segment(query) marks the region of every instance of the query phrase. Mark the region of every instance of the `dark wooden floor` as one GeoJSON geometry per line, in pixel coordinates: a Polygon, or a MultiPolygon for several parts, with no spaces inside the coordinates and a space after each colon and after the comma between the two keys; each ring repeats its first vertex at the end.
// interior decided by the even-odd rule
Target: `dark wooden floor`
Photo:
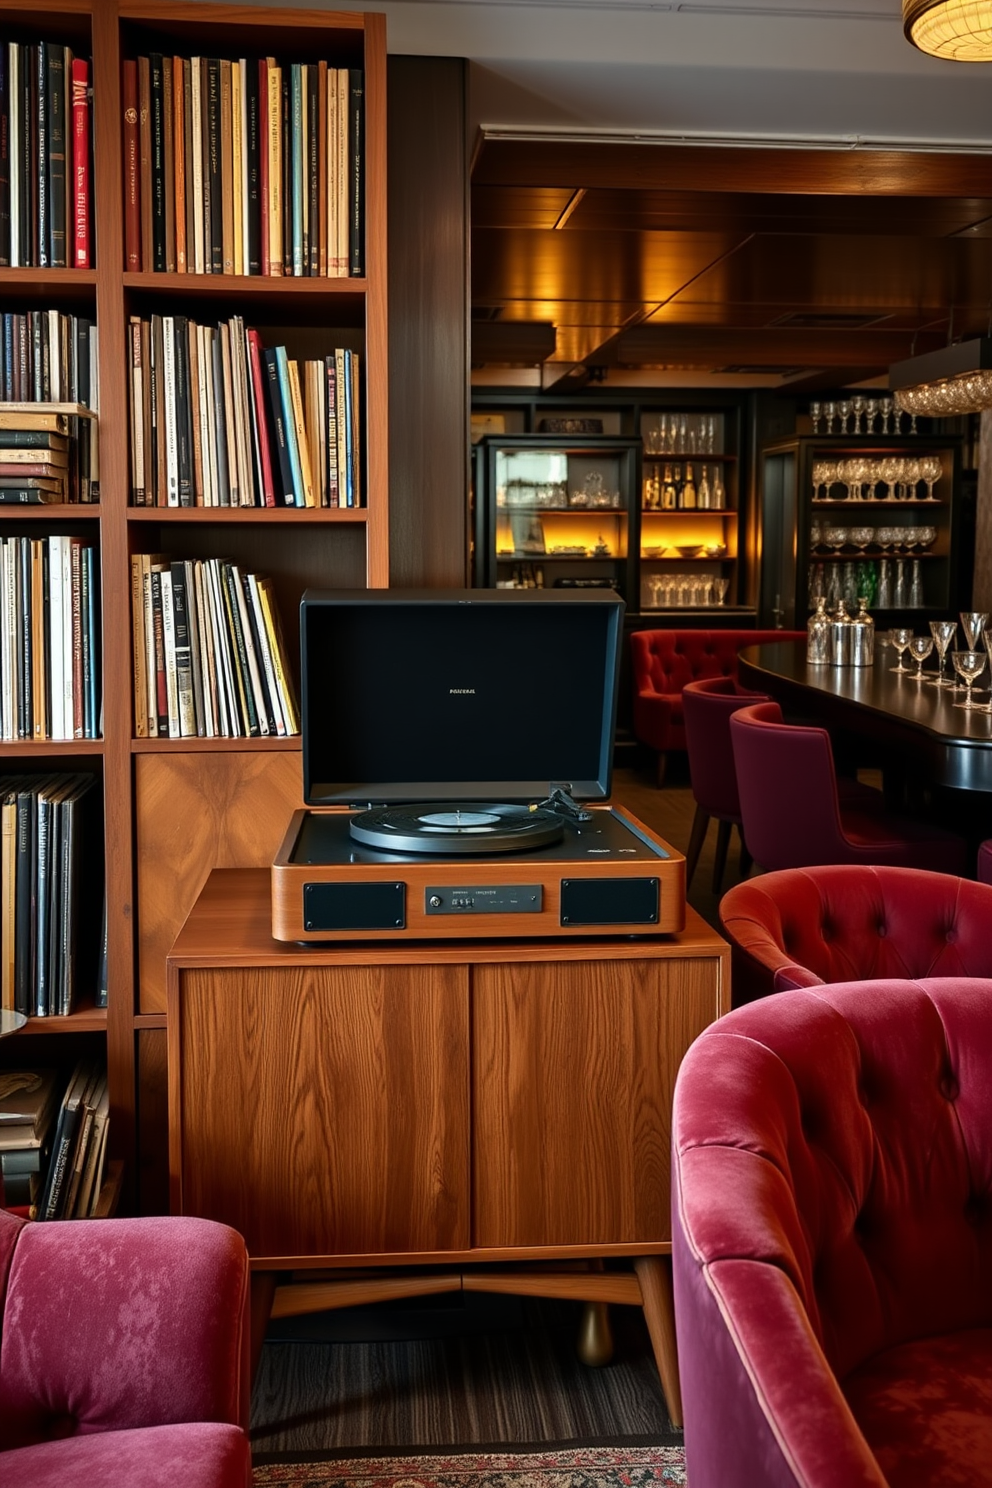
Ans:
{"type": "MultiPolygon", "coordinates": [[[[405,1307],[368,1309],[359,1314],[328,1314],[270,1328],[253,1396],[252,1437],[256,1453],[365,1450],[480,1444],[632,1440],[662,1442],[678,1440],[668,1419],[643,1318],[635,1308],[616,1307],[610,1310],[617,1350],[611,1365],[593,1370],[579,1363],[574,1349],[580,1305],[460,1293],[448,1299],[421,1299],[405,1307]]],[[[684,758],[672,758],[663,792],[656,789],[653,760],[616,770],[613,797],[682,852],[688,844],[694,810],[684,758]]],[[[713,925],[719,900],[710,887],[717,827],[712,824],[688,900],[713,925]]],[[[724,887],[738,880],[737,840],[732,844],[724,887]]]]}

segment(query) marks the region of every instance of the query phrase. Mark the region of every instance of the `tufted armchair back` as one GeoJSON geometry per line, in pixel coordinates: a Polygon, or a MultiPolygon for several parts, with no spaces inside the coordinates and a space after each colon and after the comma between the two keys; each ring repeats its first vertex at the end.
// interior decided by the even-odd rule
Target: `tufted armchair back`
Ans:
{"type": "Polygon", "coordinates": [[[697,1038],[680,1067],[673,1107],[673,1231],[676,1317],[684,1401],[688,1469],[694,1488],[735,1488],[739,1484],[886,1484],[851,1415],[851,1374],[911,1341],[992,1326],[992,980],[952,978],[848,983],[764,999],[726,1015],[697,1038]],[[759,1446],[742,1448],[741,1434],[753,1433],[759,1446]],[[721,1429],[706,1415],[719,1409],[721,1429]]]}
{"type": "Polygon", "coordinates": [[[631,640],[635,687],[661,694],[680,693],[685,684],[705,677],[737,677],[737,656],[742,647],[768,642],[798,639],[800,632],[726,630],[652,630],[632,631],[631,640]]]}
{"type": "Polygon", "coordinates": [[[952,875],[911,868],[861,865],[832,865],[772,872],[737,885],[724,896],[719,907],[722,926],[735,950],[735,962],[754,994],[847,981],[892,977],[992,976],[992,887],[952,875]]]}

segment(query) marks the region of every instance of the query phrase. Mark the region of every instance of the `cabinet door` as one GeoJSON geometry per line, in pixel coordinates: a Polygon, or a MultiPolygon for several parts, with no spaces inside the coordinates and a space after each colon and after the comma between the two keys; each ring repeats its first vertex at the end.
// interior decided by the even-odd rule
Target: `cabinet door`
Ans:
{"type": "Polygon", "coordinates": [[[253,1257],[417,1252],[464,1248],[468,1242],[468,995],[465,967],[285,966],[184,970],[181,975],[178,1029],[170,1027],[171,1089],[180,1098],[171,1113],[174,1202],[183,1212],[222,1220],[243,1232],[253,1257]]]}
{"type": "Polygon", "coordinates": [[[473,969],[473,1161],[474,1245],[490,1247],[634,1245],[670,1239],[670,1124],[672,1089],[678,1065],[691,1040],[717,1016],[721,965],[716,958],[481,966],[473,969]]]}

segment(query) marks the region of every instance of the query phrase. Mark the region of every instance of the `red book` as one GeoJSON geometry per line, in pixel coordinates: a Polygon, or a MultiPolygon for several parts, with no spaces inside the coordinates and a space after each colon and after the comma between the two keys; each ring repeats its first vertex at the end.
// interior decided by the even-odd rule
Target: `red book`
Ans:
{"type": "Polygon", "coordinates": [[[270,272],[270,264],[268,242],[269,211],[268,128],[268,72],[266,59],[262,58],[258,62],[259,78],[259,164],[261,274],[267,276],[270,272]]]}
{"type": "Polygon", "coordinates": [[[138,100],[138,70],[136,60],[130,59],[123,62],[123,128],[124,150],[125,244],[125,262],[127,271],[141,271],[140,162],[138,100]]]}
{"type": "Polygon", "coordinates": [[[89,63],[86,59],[73,58],[71,72],[72,80],[73,160],[73,239],[72,266],[86,269],[91,267],[90,238],[90,162],[89,139],[90,134],[89,63]]]}
{"type": "Polygon", "coordinates": [[[82,543],[81,539],[71,538],[70,543],[71,650],[72,662],[73,738],[83,738],[83,719],[84,697],[83,690],[82,615],[81,592],[81,563],[82,543]]]}
{"type": "Polygon", "coordinates": [[[249,329],[245,332],[248,348],[256,427],[258,431],[259,450],[264,501],[265,507],[274,507],[276,503],[269,436],[266,414],[265,384],[263,379],[261,338],[257,330],[249,329]]]}

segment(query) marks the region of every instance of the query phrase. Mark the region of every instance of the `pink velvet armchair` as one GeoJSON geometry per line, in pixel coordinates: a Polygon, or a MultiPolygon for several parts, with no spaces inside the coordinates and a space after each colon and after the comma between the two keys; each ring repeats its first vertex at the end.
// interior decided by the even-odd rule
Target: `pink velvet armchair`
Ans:
{"type": "Polygon", "coordinates": [[[992,979],[951,978],[840,984],[781,993],[733,1011],[696,1038],[679,1071],[673,1109],[673,1267],[688,1476],[692,1488],[911,1488],[988,1483],[992,1455],[992,1080],[992,979]]]}
{"type": "Polygon", "coordinates": [[[43,1488],[245,1488],[251,1479],[247,1430],[249,1388],[248,1261],[242,1238],[225,1226],[189,1217],[29,1223],[0,1210],[0,1482],[43,1488]]]}

